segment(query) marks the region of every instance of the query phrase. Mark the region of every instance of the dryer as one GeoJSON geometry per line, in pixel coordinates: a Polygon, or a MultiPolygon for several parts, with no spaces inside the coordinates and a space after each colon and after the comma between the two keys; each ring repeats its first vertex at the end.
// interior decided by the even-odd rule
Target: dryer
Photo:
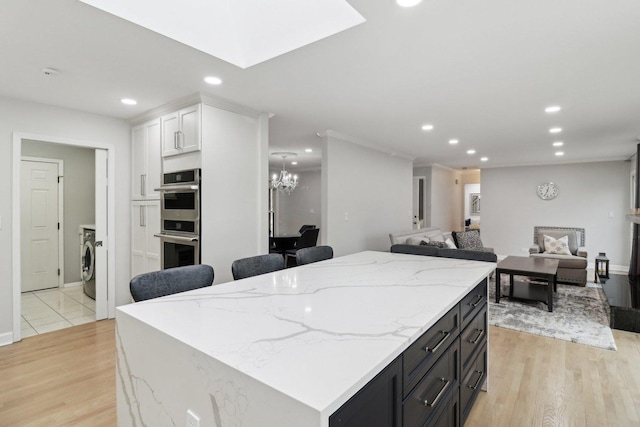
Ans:
{"type": "Polygon", "coordinates": [[[84,293],[91,298],[95,300],[96,296],[95,267],[95,240],[96,242],[95,226],[86,225],[82,226],[81,241],[81,276],[83,285],[84,293]]]}

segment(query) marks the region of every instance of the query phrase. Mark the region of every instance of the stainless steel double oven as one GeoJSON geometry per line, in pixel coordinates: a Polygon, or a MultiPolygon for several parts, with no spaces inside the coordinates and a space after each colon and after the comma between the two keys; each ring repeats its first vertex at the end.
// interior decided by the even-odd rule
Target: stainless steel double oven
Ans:
{"type": "Polygon", "coordinates": [[[161,261],[163,269],[189,265],[200,264],[201,179],[200,174],[200,168],[175,172],[163,173],[162,187],[155,189],[161,193],[161,233],[155,235],[161,239],[161,261]]]}

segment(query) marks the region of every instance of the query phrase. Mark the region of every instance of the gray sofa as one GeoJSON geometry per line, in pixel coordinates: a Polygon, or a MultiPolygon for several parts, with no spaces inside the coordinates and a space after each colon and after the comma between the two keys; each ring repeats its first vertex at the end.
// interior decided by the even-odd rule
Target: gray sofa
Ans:
{"type": "MultiPolygon", "coordinates": [[[[441,231],[438,227],[429,227],[425,228],[415,229],[399,232],[389,234],[391,245],[414,245],[419,246],[424,241],[425,243],[430,241],[439,242],[445,242],[450,239],[457,247],[458,245],[458,239],[456,239],[454,233],[441,231]]],[[[477,251],[493,253],[493,248],[485,247],[484,246],[477,251]]],[[[455,250],[457,248],[450,248],[455,250]]]]}
{"type": "Polygon", "coordinates": [[[557,281],[563,283],[576,284],[581,286],[585,286],[587,281],[587,252],[584,246],[585,238],[585,228],[562,227],[546,226],[535,226],[533,238],[534,242],[529,251],[531,257],[536,257],[552,259],[557,259],[559,262],[557,273],[557,281]],[[568,237],[568,244],[571,255],[565,255],[545,253],[544,240],[544,235],[550,236],[556,239],[566,236],[568,237]]]}

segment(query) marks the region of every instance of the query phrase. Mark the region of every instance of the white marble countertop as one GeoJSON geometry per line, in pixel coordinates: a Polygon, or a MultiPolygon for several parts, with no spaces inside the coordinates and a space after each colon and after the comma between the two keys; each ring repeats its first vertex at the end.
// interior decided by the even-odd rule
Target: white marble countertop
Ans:
{"type": "Polygon", "coordinates": [[[404,350],[495,268],[494,263],[378,252],[363,252],[330,260],[166,297],[119,307],[118,311],[144,323],[316,410],[324,416],[330,415],[404,350]]]}

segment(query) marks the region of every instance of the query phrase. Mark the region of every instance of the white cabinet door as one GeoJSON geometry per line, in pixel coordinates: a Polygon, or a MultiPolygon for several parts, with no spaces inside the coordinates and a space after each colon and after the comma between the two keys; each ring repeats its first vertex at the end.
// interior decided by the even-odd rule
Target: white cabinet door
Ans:
{"type": "Polygon", "coordinates": [[[179,112],[180,124],[181,125],[179,142],[180,152],[183,153],[195,151],[199,151],[201,146],[200,125],[201,122],[200,117],[200,104],[192,107],[184,109],[179,112]]]}
{"type": "Polygon", "coordinates": [[[144,182],[146,173],[146,160],[147,156],[146,131],[145,125],[140,125],[132,128],[132,194],[132,199],[141,199],[145,194],[145,184],[144,182]]]}
{"type": "Polygon", "coordinates": [[[161,138],[160,119],[156,119],[141,125],[132,128],[132,200],[159,199],[159,194],[154,190],[160,186],[161,178],[161,138]]]}
{"type": "Polygon", "coordinates": [[[200,150],[201,146],[201,108],[199,104],[191,107],[185,108],[162,117],[162,156],[167,157],[200,150]]]}
{"type": "Polygon", "coordinates": [[[159,271],[161,268],[161,252],[160,239],[154,235],[160,233],[161,229],[160,210],[160,201],[155,201],[153,202],[147,202],[145,206],[145,226],[146,230],[145,234],[146,242],[146,268],[147,272],[152,271],[159,271]]]}
{"type": "Polygon", "coordinates": [[[160,119],[156,119],[146,124],[147,160],[147,168],[146,172],[147,176],[146,181],[146,190],[147,198],[159,199],[160,195],[154,190],[160,187],[161,183],[161,176],[162,172],[161,165],[161,130],[160,119]]]}
{"type": "Polygon", "coordinates": [[[148,272],[160,270],[160,239],[154,235],[160,232],[160,201],[134,201],[131,208],[132,240],[131,255],[131,277],[148,272]]]}
{"type": "Polygon", "coordinates": [[[146,234],[144,224],[144,202],[136,201],[132,202],[131,213],[131,223],[132,227],[131,240],[131,278],[143,273],[146,272],[146,259],[145,255],[146,251],[146,234]]]}

